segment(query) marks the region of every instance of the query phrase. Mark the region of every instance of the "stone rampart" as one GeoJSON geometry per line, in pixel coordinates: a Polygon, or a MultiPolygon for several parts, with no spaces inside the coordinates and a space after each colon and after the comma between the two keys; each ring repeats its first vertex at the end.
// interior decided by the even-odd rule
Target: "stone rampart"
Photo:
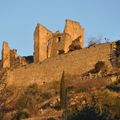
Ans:
{"type": "Polygon", "coordinates": [[[65,54],[64,54],[54,57],[49,58],[44,61],[40,64],[30,64],[26,66],[15,69],[11,71],[9,71],[9,73],[7,77],[8,85],[25,86],[29,85],[33,83],[44,84],[47,82],[55,81],[59,81],[63,70],[65,71],[65,74],[75,75],[79,75],[92,69],[93,69],[95,64],[99,61],[103,61],[108,65],[110,66],[111,64],[110,59],[110,55],[112,51],[112,47],[113,43],[107,43],[105,44],[100,44],[92,46],[89,48],[85,48],[78,50],[65,54]]]}

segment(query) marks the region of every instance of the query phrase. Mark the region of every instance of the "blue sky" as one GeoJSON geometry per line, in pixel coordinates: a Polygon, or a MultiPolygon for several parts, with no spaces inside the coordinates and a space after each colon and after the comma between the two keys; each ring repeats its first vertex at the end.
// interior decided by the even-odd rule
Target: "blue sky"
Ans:
{"type": "Polygon", "coordinates": [[[109,38],[112,41],[118,39],[120,39],[120,0],[0,0],[0,47],[2,50],[2,42],[6,40],[9,44],[11,48],[17,48],[19,56],[20,55],[32,55],[33,53],[33,34],[35,27],[37,23],[41,23],[48,28],[54,32],[57,30],[63,31],[65,23],[65,19],[72,19],[80,22],[80,23],[85,29],[85,44],[89,43],[88,42],[88,38],[93,37],[98,37],[100,36],[109,38]]]}

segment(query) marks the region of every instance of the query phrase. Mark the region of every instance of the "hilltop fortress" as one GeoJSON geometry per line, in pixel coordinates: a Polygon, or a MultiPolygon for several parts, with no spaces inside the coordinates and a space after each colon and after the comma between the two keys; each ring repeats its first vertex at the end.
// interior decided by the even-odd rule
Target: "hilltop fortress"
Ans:
{"type": "MultiPolygon", "coordinates": [[[[52,33],[52,32],[42,25],[41,24],[37,24],[34,34],[34,63],[38,63],[41,62],[50,57],[54,57],[60,54],[66,53],[70,51],[74,50],[74,44],[77,50],[84,47],[84,30],[79,23],[79,22],[74,21],[70,20],[66,20],[66,23],[63,34],[58,31],[56,33],[52,33]]],[[[17,57],[17,51],[16,49],[10,50],[8,43],[4,42],[3,41],[2,58],[2,64],[3,68],[9,67],[16,63],[16,60],[18,64],[19,63],[25,64],[25,62],[24,58],[20,57],[21,56],[17,57]]]]}
{"type": "Polygon", "coordinates": [[[60,80],[61,74],[64,69],[66,76],[69,75],[80,75],[94,68],[95,64],[99,61],[103,61],[106,65],[110,67],[112,66],[116,67],[119,61],[119,56],[120,55],[115,52],[119,49],[119,42],[106,43],[100,44],[96,44],[86,48],[84,48],[84,30],[78,22],[70,20],[66,20],[66,23],[63,34],[58,31],[55,33],[52,32],[42,25],[41,24],[37,24],[34,34],[34,52],[33,56],[24,57],[18,56],[17,55],[17,50],[15,49],[11,50],[7,42],[3,42],[2,55],[2,68],[9,68],[7,72],[6,79],[8,83],[8,85],[14,85],[21,86],[28,85],[34,83],[42,84],[47,82],[58,81],[60,80]]]}

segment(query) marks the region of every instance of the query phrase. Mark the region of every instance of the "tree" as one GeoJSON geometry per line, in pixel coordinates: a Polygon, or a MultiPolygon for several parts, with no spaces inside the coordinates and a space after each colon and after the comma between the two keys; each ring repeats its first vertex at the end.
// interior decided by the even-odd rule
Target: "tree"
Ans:
{"type": "Polygon", "coordinates": [[[64,108],[65,104],[66,94],[66,88],[64,78],[64,71],[63,71],[61,79],[60,88],[60,104],[61,108],[64,108]]]}
{"type": "Polygon", "coordinates": [[[103,37],[101,36],[97,36],[99,37],[89,37],[88,39],[89,43],[88,41],[88,47],[92,46],[93,45],[101,43],[101,42],[103,39],[103,37]]]}
{"type": "Polygon", "coordinates": [[[61,109],[64,109],[64,117],[63,115],[64,119],[65,120],[67,120],[67,89],[64,79],[64,71],[63,71],[61,79],[60,88],[60,105],[61,109]]]}

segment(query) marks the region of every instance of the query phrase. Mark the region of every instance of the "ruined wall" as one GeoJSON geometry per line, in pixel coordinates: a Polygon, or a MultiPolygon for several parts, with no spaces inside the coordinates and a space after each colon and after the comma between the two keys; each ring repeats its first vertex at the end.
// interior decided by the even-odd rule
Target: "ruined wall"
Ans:
{"type": "Polygon", "coordinates": [[[72,41],[78,38],[80,38],[81,47],[84,48],[84,29],[80,26],[79,22],[74,21],[70,20],[66,20],[66,24],[64,29],[64,33],[69,34],[71,36],[71,40],[70,40],[65,43],[67,49],[70,45],[71,45],[72,41]]]}
{"type": "Polygon", "coordinates": [[[68,44],[67,46],[66,44],[70,42],[68,41],[72,41],[70,35],[65,33],[61,33],[57,32],[57,34],[56,32],[50,40],[49,49],[49,54],[50,52],[49,57],[54,57],[63,53],[67,53],[69,50],[68,44]]]}
{"type": "Polygon", "coordinates": [[[92,69],[93,69],[95,64],[99,61],[104,61],[110,66],[111,64],[110,59],[110,55],[112,51],[112,44],[98,44],[100,45],[91,46],[90,48],[86,48],[78,50],[65,54],[54,57],[52,57],[46,60],[40,64],[31,64],[27,66],[20,68],[14,70],[9,72],[9,74],[7,78],[8,82],[8,85],[13,85],[24,86],[29,85],[33,83],[43,84],[43,82],[59,81],[63,70],[65,71],[65,74],[74,75],[79,75],[92,69]]]}
{"type": "Polygon", "coordinates": [[[66,54],[69,50],[69,47],[72,42],[72,39],[70,35],[66,33],[65,32],[63,37],[64,41],[64,50],[66,54]]]}
{"type": "Polygon", "coordinates": [[[34,35],[34,63],[38,63],[41,62],[47,58],[55,56],[59,54],[59,52],[64,51],[66,54],[69,50],[69,47],[75,39],[78,39],[80,41],[80,45],[82,49],[84,46],[84,29],[80,26],[79,22],[74,21],[70,20],[66,20],[66,24],[65,26],[64,33],[60,33],[59,31],[53,34],[53,33],[42,25],[40,24],[38,24],[35,30],[34,35]]]}
{"type": "Polygon", "coordinates": [[[47,45],[49,40],[52,36],[52,32],[50,31],[46,28],[40,24],[38,24],[35,30],[34,35],[34,63],[38,63],[46,59],[48,54],[47,53],[47,45]]]}
{"type": "Polygon", "coordinates": [[[19,66],[26,65],[27,64],[27,60],[23,57],[21,56],[17,56],[17,50],[15,49],[10,50],[12,49],[10,49],[8,43],[7,42],[3,42],[2,53],[2,68],[11,68],[9,67],[14,68],[15,68],[19,66]]]}
{"type": "Polygon", "coordinates": [[[40,62],[39,61],[39,25],[37,25],[34,32],[34,63],[40,62]]]}
{"type": "Polygon", "coordinates": [[[10,50],[9,46],[7,42],[3,42],[2,51],[2,67],[5,68],[9,68],[10,66],[10,50]]]}
{"type": "Polygon", "coordinates": [[[16,60],[17,56],[17,50],[15,49],[11,50],[10,51],[10,66],[13,66],[16,60]]]}
{"type": "Polygon", "coordinates": [[[49,41],[52,41],[51,52],[50,57],[52,57],[60,54],[60,51],[64,51],[64,45],[65,43],[64,34],[60,33],[55,33],[57,34],[54,34],[53,38],[49,41]]]}

